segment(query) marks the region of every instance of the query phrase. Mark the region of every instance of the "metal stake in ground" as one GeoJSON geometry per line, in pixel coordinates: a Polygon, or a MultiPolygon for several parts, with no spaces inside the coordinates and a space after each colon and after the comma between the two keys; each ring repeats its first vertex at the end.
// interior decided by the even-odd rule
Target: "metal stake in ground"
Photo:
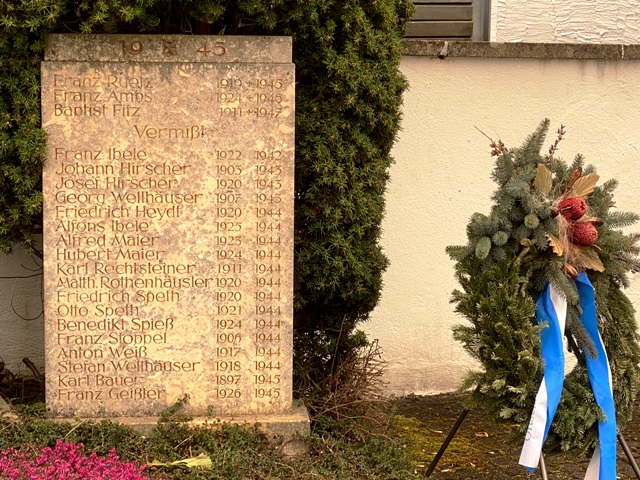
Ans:
{"type": "Polygon", "coordinates": [[[546,466],[544,458],[544,456],[541,451],[540,456],[540,464],[539,462],[542,479],[543,480],[548,480],[548,474],[547,476],[546,466]]]}
{"type": "Polygon", "coordinates": [[[433,471],[455,435],[457,431],[468,414],[470,410],[468,409],[464,409],[459,416],[454,425],[435,456],[431,463],[428,467],[425,472],[425,477],[429,477],[433,471]]]}
{"type": "Polygon", "coordinates": [[[640,479],[640,470],[634,458],[630,449],[621,433],[618,430],[617,437],[619,442],[632,468],[637,479],[640,479]]]}
{"type": "MultiPolygon", "coordinates": [[[[469,409],[463,409],[451,430],[433,459],[425,471],[424,475],[426,479],[431,475],[463,422],[470,411],[469,409]]],[[[637,479],[640,480],[640,468],[635,460],[632,453],[621,432],[617,432],[617,438],[632,468],[637,479]]],[[[540,469],[542,480],[548,480],[545,461],[542,452],[540,458],[540,469]]]]}
{"type": "MultiPolygon", "coordinates": [[[[444,441],[433,460],[425,471],[424,475],[427,479],[432,473],[454,437],[470,410],[465,408],[462,411],[451,430],[444,441]]],[[[540,469],[543,480],[548,480],[546,469],[543,457],[541,453],[540,469]]]]}

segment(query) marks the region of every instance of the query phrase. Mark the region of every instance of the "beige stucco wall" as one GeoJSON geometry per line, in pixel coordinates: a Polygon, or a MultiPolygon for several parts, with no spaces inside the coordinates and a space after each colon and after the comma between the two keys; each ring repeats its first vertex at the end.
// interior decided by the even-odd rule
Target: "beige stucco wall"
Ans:
{"type": "Polygon", "coordinates": [[[613,1],[593,0],[537,0],[533,1],[517,0],[491,0],[490,40],[501,42],[610,43],[640,43],[640,0],[613,1]]]}
{"type": "MultiPolygon", "coordinates": [[[[381,301],[365,328],[370,337],[379,339],[389,365],[387,378],[390,393],[429,393],[455,389],[466,371],[475,365],[451,336],[451,326],[464,320],[455,315],[449,297],[454,288],[453,265],[444,252],[446,245],[466,243],[465,225],[475,211],[488,213],[494,185],[490,179],[492,164],[488,139],[478,130],[513,147],[519,145],[544,117],[551,118],[554,131],[560,124],[566,125],[566,138],[560,143],[559,155],[569,161],[579,152],[597,166],[602,179],[614,177],[621,181],[615,197],[619,209],[640,212],[640,94],[640,61],[565,60],[465,58],[403,57],[401,68],[411,84],[405,98],[403,127],[393,153],[396,163],[391,169],[382,243],[391,263],[385,275],[381,301]]],[[[629,294],[640,309],[640,278],[636,276],[629,294]]]]}
{"type": "Polygon", "coordinates": [[[23,250],[17,247],[12,255],[0,255],[0,359],[6,364],[6,368],[14,374],[32,375],[27,367],[21,362],[26,356],[42,370],[44,366],[44,327],[42,311],[42,292],[41,261],[25,254],[23,250]]]}

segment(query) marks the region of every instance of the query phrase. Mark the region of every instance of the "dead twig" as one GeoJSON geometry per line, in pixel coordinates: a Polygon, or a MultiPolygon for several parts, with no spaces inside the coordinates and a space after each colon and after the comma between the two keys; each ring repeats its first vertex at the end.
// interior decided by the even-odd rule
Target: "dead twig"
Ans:
{"type": "Polygon", "coordinates": [[[33,373],[34,377],[43,388],[45,384],[44,376],[43,378],[43,376],[32,361],[25,357],[22,361],[29,369],[32,373],[33,373]]]}
{"type": "Polygon", "coordinates": [[[383,378],[387,363],[382,358],[382,350],[377,341],[373,341],[367,346],[353,353],[336,367],[326,382],[325,388],[328,393],[323,402],[315,407],[315,415],[329,414],[337,419],[362,418],[374,420],[372,413],[374,404],[384,402],[382,393],[386,383],[383,378]]]}

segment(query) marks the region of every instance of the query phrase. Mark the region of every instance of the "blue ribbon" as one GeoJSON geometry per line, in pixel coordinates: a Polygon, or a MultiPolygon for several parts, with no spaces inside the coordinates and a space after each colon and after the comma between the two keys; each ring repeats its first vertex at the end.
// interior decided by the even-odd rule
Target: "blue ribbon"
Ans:
{"type": "Polygon", "coordinates": [[[593,342],[596,349],[596,356],[585,355],[587,371],[596,402],[605,414],[606,419],[598,423],[599,442],[600,454],[599,480],[616,480],[616,448],[617,430],[611,376],[606,352],[598,329],[596,313],[594,288],[583,271],[576,279],[576,285],[580,298],[580,305],[582,309],[581,321],[593,342]]]}
{"type": "MultiPolygon", "coordinates": [[[[581,313],[580,319],[595,347],[596,355],[592,358],[587,352],[585,356],[587,371],[596,403],[603,410],[606,419],[598,423],[599,444],[594,455],[598,480],[616,480],[616,450],[617,430],[610,370],[606,353],[598,328],[597,321],[594,289],[585,272],[578,275],[575,282],[580,301],[581,313]]],[[[544,367],[544,380],[548,396],[547,413],[543,443],[546,439],[560,400],[564,379],[564,361],[563,334],[561,323],[551,299],[551,287],[548,283],[536,301],[536,315],[539,324],[546,324],[540,333],[542,356],[544,367]]]]}
{"type": "Polygon", "coordinates": [[[546,439],[560,400],[564,381],[564,364],[565,360],[563,344],[564,331],[561,327],[556,311],[551,299],[551,287],[548,283],[536,302],[536,316],[539,324],[547,323],[540,332],[542,356],[544,367],[544,380],[546,385],[548,402],[547,407],[547,413],[543,444],[546,439]]]}

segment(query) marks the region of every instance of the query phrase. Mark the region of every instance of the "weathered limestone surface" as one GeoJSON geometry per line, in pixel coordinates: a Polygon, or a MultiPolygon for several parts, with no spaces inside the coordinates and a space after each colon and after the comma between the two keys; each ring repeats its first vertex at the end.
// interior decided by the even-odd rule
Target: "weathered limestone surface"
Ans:
{"type": "Polygon", "coordinates": [[[291,410],[293,225],[294,81],[290,38],[84,35],[52,35],[42,67],[42,117],[48,136],[48,157],[43,176],[44,203],[45,307],[47,405],[55,416],[108,417],[154,415],[188,394],[188,411],[193,414],[277,414],[291,410]]]}

